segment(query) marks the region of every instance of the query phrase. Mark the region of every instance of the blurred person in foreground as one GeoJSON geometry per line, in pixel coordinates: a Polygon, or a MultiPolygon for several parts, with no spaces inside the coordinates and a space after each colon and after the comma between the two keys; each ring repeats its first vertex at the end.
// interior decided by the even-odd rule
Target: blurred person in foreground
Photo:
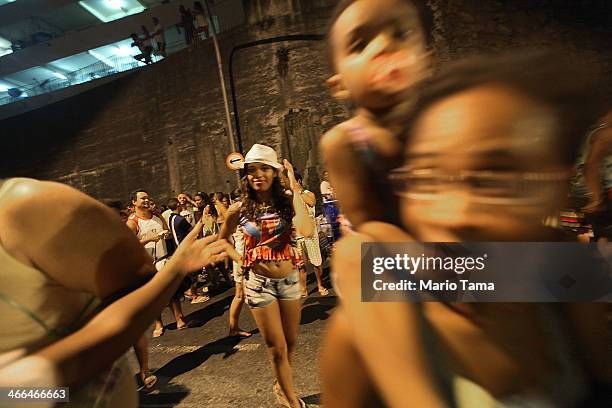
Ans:
{"type": "Polygon", "coordinates": [[[561,209],[567,196],[569,173],[585,130],[602,113],[593,82],[575,66],[552,52],[521,52],[498,57],[469,59],[453,65],[435,77],[417,106],[408,133],[404,164],[395,174],[396,190],[400,198],[401,225],[372,222],[339,244],[332,263],[341,304],[330,323],[321,359],[324,404],[331,407],[588,407],[609,407],[612,376],[610,335],[605,314],[605,304],[471,303],[430,302],[416,303],[361,303],[360,257],[355,256],[363,242],[562,241],[566,239],[560,231],[543,226],[541,219],[561,209]]]}
{"type": "Polygon", "coordinates": [[[137,407],[138,401],[135,384],[124,354],[139,338],[168,302],[186,274],[222,258],[225,242],[213,242],[214,238],[195,240],[202,226],[194,229],[164,268],[156,273],[151,257],[133,234],[110,209],[85,194],[62,184],[21,178],[0,181],[0,322],[3,329],[0,339],[0,387],[70,387],[70,406],[137,407]],[[30,211],[35,206],[41,207],[36,211],[30,211]],[[43,200],[46,206],[38,205],[43,200]]]}
{"type": "Polygon", "coordinates": [[[595,240],[609,242],[612,238],[612,117],[612,110],[599,119],[587,134],[583,148],[577,164],[578,170],[578,186],[584,193],[587,202],[583,209],[587,216],[587,221],[592,225],[595,240]]]}
{"type": "MultiPolygon", "coordinates": [[[[350,101],[352,108],[351,118],[335,126],[322,136],[320,146],[322,157],[329,174],[321,185],[321,193],[326,200],[339,200],[335,204],[356,229],[364,222],[374,220],[395,222],[399,219],[397,198],[390,192],[386,178],[378,177],[401,164],[403,142],[400,138],[406,115],[413,107],[424,81],[431,73],[432,16],[424,0],[340,0],[333,13],[328,34],[328,46],[331,65],[334,73],[327,81],[334,98],[343,101],[350,101]]],[[[328,221],[337,228],[337,211],[334,216],[328,204],[328,221]]]]}

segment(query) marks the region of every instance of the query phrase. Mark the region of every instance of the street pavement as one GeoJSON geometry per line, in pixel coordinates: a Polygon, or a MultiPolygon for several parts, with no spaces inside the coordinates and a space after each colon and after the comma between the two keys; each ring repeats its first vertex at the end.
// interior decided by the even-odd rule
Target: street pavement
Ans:
{"type": "MultiPolygon", "coordinates": [[[[248,339],[228,338],[228,311],[235,289],[228,289],[204,303],[192,305],[188,301],[181,303],[187,320],[192,319],[196,321],[196,327],[178,330],[169,309],[164,310],[163,320],[166,325],[166,333],[160,338],[149,338],[149,364],[159,379],[156,390],[151,393],[140,392],[140,407],[270,408],[278,406],[273,390],[273,377],[265,346],[248,307],[244,305],[240,319],[240,327],[254,334],[248,339]]],[[[327,298],[319,295],[311,272],[308,286],[310,295],[304,302],[296,352],[293,363],[294,377],[298,394],[312,407],[320,406],[319,362],[318,357],[326,322],[336,303],[332,290],[327,298]]],[[[133,373],[140,371],[133,352],[128,352],[130,363],[133,373]]],[[[150,336],[152,326],[147,332],[150,336]]]]}

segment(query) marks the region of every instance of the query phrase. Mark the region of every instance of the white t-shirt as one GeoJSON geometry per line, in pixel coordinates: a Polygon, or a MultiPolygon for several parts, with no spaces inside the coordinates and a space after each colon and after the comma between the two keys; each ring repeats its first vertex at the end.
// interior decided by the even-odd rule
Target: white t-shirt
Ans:
{"type": "Polygon", "coordinates": [[[320,187],[320,191],[323,196],[327,195],[331,196],[330,199],[333,199],[334,193],[334,191],[332,187],[330,182],[325,180],[321,182],[320,187]]]}
{"type": "Polygon", "coordinates": [[[170,215],[172,212],[172,210],[168,209],[161,214],[162,216],[162,217],[166,223],[166,225],[170,225],[169,219],[170,215]]]}

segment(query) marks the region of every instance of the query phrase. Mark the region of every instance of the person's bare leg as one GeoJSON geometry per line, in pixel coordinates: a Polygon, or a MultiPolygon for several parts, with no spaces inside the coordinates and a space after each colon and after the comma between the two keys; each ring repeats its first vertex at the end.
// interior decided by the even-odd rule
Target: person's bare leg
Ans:
{"type": "Polygon", "coordinates": [[[161,314],[160,314],[158,318],[155,320],[154,325],[153,337],[160,337],[164,332],[164,327],[161,314]]]}
{"type": "Polygon", "coordinates": [[[303,298],[308,296],[307,281],[307,273],[306,266],[304,263],[303,265],[299,267],[299,280],[301,296],[303,298]]]}
{"type": "Polygon", "coordinates": [[[236,282],[235,296],[232,300],[230,307],[229,314],[229,336],[231,337],[235,336],[246,337],[250,337],[252,334],[248,332],[241,329],[238,323],[243,304],[245,299],[242,285],[240,282],[236,282]]]}
{"type": "Polygon", "coordinates": [[[140,370],[139,375],[142,381],[146,388],[150,388],[154,383],[156,379],[154,376],[151,376],[148,363],[148,345],[147,340],[145,335],[143,334],[133,346],[135,354],[139,364],[140,370]]]}
{"type": "Polygon", "coordinates": [[[182,310],[180,303],[176,300],[172,299],[170,303],[170,307],[172,311],[176,321],[177,329],[180,329],[186,326],[182,310]]]}
{"type": "Polygon", "coordinates": [[[322,265],[316,266],[313,265],[317,282],[318,289],[319,293],[323,296],[327,296],[329,293],[327,289],[323,286],[322,279],[322,265]]]}
{"type": "Polygon", "coordinates": [[[133,346],[134,350],[140,369],[139,374],[143,382],[147,375],[149,371],[148,362],[148,345],[145,336],[141,336],[138,340],[133,346]]]}
{"type": "Polygon", "coordinates": [[[279,305],[283,330],[287,346],[289,363],[291,364],[293,355],[295,350],[301,315],[301,301],[298,299],[294,300],[283,300],[279,301],[279,305]]]}
{"type": "Polygon", "coordinates": [[[278,382],[288,402],[292,408],[301,408],[294,387],[292,371],[289,362],[287,344],[284,334],[279,305],[277,301],[275,301],[265,307],[251,308],[252,312],[262,336],[266,344],[274,375],[278,382]]]}

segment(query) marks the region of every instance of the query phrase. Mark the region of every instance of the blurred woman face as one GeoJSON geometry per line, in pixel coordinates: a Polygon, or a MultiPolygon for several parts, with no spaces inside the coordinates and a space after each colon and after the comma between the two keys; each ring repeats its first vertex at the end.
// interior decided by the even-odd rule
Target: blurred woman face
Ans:
{"type": "Polygon", "coordinates": [[[246,170],[248,183],[255,192],[265,192],[270,190],[272,186],[274,179],[276,175],[275,169],[271,166],[263,163],[249,163],[246,170]]]}
{"type": "Polygon", "coordinates": [[[564,202],[567,174],[560,157],[554,117],[542,106],[516,91],[500,85],[490,84],[468,89],[440,100],[424,111],[418,120],[406,149],[405,166],[396,175],[401,184],[397,186],[400,197],[403,223],[420,241],[505,241],[528,240],[540,231],[542,218],[554,213],[564,202]]]}

